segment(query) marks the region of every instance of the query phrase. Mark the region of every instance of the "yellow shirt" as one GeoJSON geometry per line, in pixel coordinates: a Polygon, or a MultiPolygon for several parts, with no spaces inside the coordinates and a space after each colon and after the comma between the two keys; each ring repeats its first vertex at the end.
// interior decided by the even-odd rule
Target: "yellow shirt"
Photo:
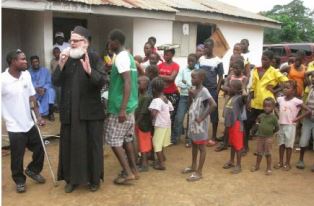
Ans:
{"type": "Polygon", "coordinates": [[[273,93],[267,89],[267,86],[271,85],[272,86],[276,86],[277,84],[288,80],[289,79],[285,76],[278,70],[270,66],[266,71],[261,79],[259,77],[258,73],[258,69],[256,68],[253,69],[252,84],[251,91],[255,92],[254,93],[254,99],[252,99],[251,103],[251,107],[257,109],[263,109],[263,102],[266,98],[270,97],[275,98],[273,93]]]}
{"type": "MultiPolygon", "coordinates": [[[[309,63],[307,68],[306,72],[313,71],[314,71],[314,61],[313,61],[309,63]]],[[[306,87],[305,88],[304,93],[303,97],[305,97],[303,99],[305,100],[306,99],[308,95],[310,90],[308,86],[306,87]]]]}

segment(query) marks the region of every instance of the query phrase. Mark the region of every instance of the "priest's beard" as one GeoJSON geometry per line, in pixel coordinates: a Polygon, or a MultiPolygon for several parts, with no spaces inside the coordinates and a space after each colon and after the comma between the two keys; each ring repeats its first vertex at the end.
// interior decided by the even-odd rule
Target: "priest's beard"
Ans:
{"type": "Polygon", "coordinates": [[[78,47],[80,48],[72,48],[71,47],[70,52],[69,54],[71,58],[75,59],[79,59],[84,55],[85,51],[82,47],[78,47]]]}

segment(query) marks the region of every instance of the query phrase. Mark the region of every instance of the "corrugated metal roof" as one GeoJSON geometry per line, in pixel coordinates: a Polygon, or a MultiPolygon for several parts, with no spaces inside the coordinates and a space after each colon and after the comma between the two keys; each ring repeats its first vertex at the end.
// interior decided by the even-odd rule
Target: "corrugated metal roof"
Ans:
{"type": "Polygon", "coordinates": [[[134,8],[146,10],[150,10],[170,12],[179,12],[181,8],[181,10],[199,11],[203,12],[207,12],[225,15],[254,20],[264,21],[268,22],[277,23],[281,23],[271,19],[255,13],[248,11],[242,9],[216,0],[62,0],[60,1],[73,2],[77,2],[86,4],[91,5],[106,5],[130,8],[130,9],[134,8]]]}

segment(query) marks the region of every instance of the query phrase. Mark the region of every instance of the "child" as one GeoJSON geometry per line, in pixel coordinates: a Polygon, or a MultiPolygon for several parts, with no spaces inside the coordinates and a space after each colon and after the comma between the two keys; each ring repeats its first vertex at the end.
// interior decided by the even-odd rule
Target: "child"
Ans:
{"type": "Polygon", "coordinates": [[[138,147],[142,157],[142,163],[140,167],[140,171],[148,171],[148,167],[147,154],[148,153],[150,152],[152,148],[152,144],[151,140],[152,136],[152,122],[150,112],[148,108],[150,104],[152,99],[148,94],[147,90],[148,88],[149,78],[145,76],[141,76],[138,78],[139,90],[139,101],[138,106],[135,112],[135,119],[136,121],[135,132],[138,139],[138,147]]]}
{"type": "Polygon", "coordinates": [[[267,164],[266,175],[270,175],[272,174],[271,165],[271,155],[273,138],[272,137],[279,129],[277,118],[273,113],[275,102],[273,98],[269,97],[264,100],[263,104],[264,112],[258,116],[257,121],[258,126],[256,135],[257,137],[256,142],[257,140],[257,150],[256,152],[257,156],[256,165],[251,168],[251,172],[255,172],[255,171],[259,170],[261,161],[264,154],[266,156],[267,164]]]}
{"type": "MultiPolygon", "coordinates": [[[[176,79],[176,84],[180,89],[180,99],[179,101],[177,113],[176,113],[174,126],[173,137],[178,142],[183,132],[183,123],[186,112],[187,114],[189,103],[189,94],[188,90],[192,87],[191,78],[191,74],[197,61],[197,56],[194,54],[189,54],[188,59],[188,66],[185,68],[180,70],[178,75],[176,79]]],[[[190,147],[191,143],[190,142],[187,138],[186,143],[186,147],[190,147]]]]}
{"type": "Polygon", "coordinates": [[[157,66],[158,62],[159,64],[160,59],[159,55],[155,52],[152,52],[149,56],[149,65],[153,65],[157,66]]]}
{"type": "Polygon", "coordinates": [[[244,86],[242,81],[238,80],[234,80],[230,82],[230,88],[228,93],[230,97],[227,103],[226,103],[224,111],[225,125],[228,129],[229,141],[230,146],[231,144],[231,154],[230,159],[223,167],[224,169],[228,169],[233,167],[232,173],[237,174],[241,172],[241,152],[243,148],[243,124],[242,113],[244,109],[245,104],[247,95],[245,86],[244,86]],[[235,153],[237,157],[237,162],[235,167],[234,163],[235,153]]]}
{"type": "Polygon", "coordinates": [[[210,112],[214,110],[217,106],[214,100],[211,96],[208,90],[203,86],[203,82],[205,78],[206,74],[204,70],[194,70],[192,73],[192,85],[195,86],[195,89],[190,90],[190,95],[192,96],[193,100],[189,110],[189,124],[188,135],[192,142],[192,166],[184,169],[181,173],[185,173],[194,172],[187,179],[187,181],[196,181],[202,179],[202,169],[205,161],[206,155],[206,145],[208,141],[208,136],[209,116],[210,112]],[[199,163],[197,168],[197,157],[198,149],[200,152],[199,163]]]}
{"type": "Polygon", "coordinates": [[[159,76],[157,75],[159,74],[157,66],[153,65],[149,65],[146,69],[145,74],[149,79],[150,80],[148,84],[148,95],[152,97],[153,96],[152,91],[151,83],[154,78],[159,76]]]}
{"type": "Polygon", "coordinates": [[[143,59],[140,55],[136,55],[135,57],[134,55],[134,58],[136,66],[139,76],[143,75],[145,74],[145,70],[141,64],[142,64],[143,60],[143,59]]]}
{"type": "Polygon", "coordinates": [[[166,170],[164,163],[165,159],[164,153],[162,149],[170,145],[171,127],[170,111],[173,111],[173,107],[170,101],[166,97],[163,93],[165,86],[163,79],[158,77],[152,80],[152,92],[154,98],[149,107],[153,120],[154,129],[153,142],[154,151],[157,153],[158,162],[154,164],[154,169],[159,170],[166,170]]]}
{"type": "MultiPolygon", "coordinates": [[[[305,151],[309,144],[311,137],[312,134],[313,136],[314,126],[314,72],[312,71],[311,81],[311,85],[310,90],[305,101],[305,104],[310,108],[311,112],[311,114],[307,116],[303,119],[302,126],[303,124],[302,129],[301,138],[299,144],[301,149],[300,152],[299,160],[296,165],[297,168],[300,169],[304,169],[305,167],[304,161],[303,160],[305,151]]],[[[312,168],[313,172],[314,170],[314,165],[312,168]]]]}
{"type": "Polygon", "coordinates": [[[277,101],[279,105],[279,122],[280,126],[279,137],[278,141],[280,146],[279,147],[279,155],[280,159],[278,164],[273,167],[276,169],[283,168],[283,170],[288,171],[291,169],[290,161],[295,138],[296,128],[296,123],[311,112],[309,108],[303,104],[303,101],[295,97],[295,94],[297,89],[297,85],[295,81],[291,80],[284,83],[284,97],[277,97],[277,101]],[[297,116],[301,108],[306,111],[303,115],[297,116]],[[283,158],[286,150],[286,161],[284,165],[283,158]]]}

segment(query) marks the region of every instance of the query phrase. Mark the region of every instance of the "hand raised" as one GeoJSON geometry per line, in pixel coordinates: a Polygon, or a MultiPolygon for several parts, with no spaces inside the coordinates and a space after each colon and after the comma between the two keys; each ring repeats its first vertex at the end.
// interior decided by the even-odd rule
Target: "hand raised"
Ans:
{"type": "Polygon", "coordinates": [[[84,60],[82,59],[80,60],[84,69],[86,73],[90,75],[91,73],[91,68],[88,54],[86,51],[84,60]]]}

